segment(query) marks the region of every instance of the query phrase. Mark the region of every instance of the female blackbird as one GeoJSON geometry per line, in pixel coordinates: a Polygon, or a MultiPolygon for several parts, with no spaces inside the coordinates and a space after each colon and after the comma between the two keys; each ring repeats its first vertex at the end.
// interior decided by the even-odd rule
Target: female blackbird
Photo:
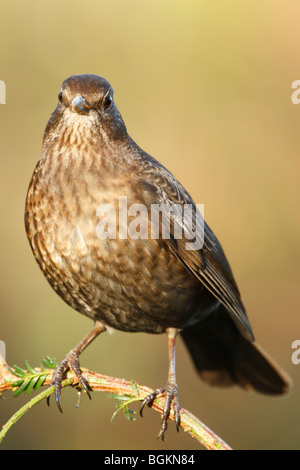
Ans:
{"type": "Polygon", "coordinates": [[[177,429],[180,424],[180,410],[175,373],[175,337],[180,333],[203,380],[213,385],[222,386],[237,384],[244,388],[274,395],[286,393],[290,386],[290,379],[266,354],[255,341],[234,277],[219,242],[202,218],[190,195],[167,169],[140,148],[130,137],[114,101],[112,86],[104,79],[96,75],[76,75],[65,79],[58,97],[58,103],[48,122],[44,135],[42,156],[35,169],[29,187],[26,201],[25,222],[27,234],[34,256],[51,286],[71,307],[95,321],[94,329],[73,349],[68,353],[55,372],[53,380],[57,405],[60,409],[61,380],[66,370],[71,368],[88,394],[89,388],[80,371],[78,356],[96,336],[110,327],[129,332],[167,333],[169,342],[169,374],[166,386],[145,399],[141,408],[141,414],[145,405],[151,406],[156,396],[162,393],[165,397],[165,405],[162,417],[160,436],[164,439],[170,408],[173,404],[177,429]],[[192,217],[180,217],[186,207],[191,208],[192,217]],[[188,245],[193,237],[197,240],[192,247],[188,245]]]}

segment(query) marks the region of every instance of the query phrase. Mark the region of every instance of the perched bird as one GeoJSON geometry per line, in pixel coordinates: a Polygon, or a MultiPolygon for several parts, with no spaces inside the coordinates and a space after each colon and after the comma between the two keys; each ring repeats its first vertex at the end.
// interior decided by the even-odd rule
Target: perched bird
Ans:
{"type": "Polygon", "coordinates": [[[161,394],[166,396],[159,435],[164,439],[171,406],[174,410],[177,430],[180,424],[180,409],[175,372],[175,339],[180,334],[202,379],[209,384],[220,386],[238,385],[245,389],[276,395],[285,394],[290,388],[290,379],[255,341],[233,274],[219,242],[203,219],[190,195],[171,173],[156,160],[140,148],[129,135],[114,100],[114,93],[110,84],[99,75],[73,75],[64,81],[58,96],[58,103],[45,129],[42,155],[34,171],[27,194],[25,214],[26,231],[34,255],[41,269],[52,287],[69,305],[95,322],[93,330],[73,349],[69,352],[54,373],[55,398],[59,409],[62,377],[69,367],[73,370],[83,388],[89,393],[89,386],[80,372],[79,355],[93,339],[110,327],[127,332],[167,333],[169,344],[169,373],[166,385],[145,399],[141,408],[141,414],[145,405],[151,406],[155,398],[161,394]],[[160,209],[192,207],[192,217],[180,218],[180,212],[170,210],[169,226],[160,209]],[[192,234],[198,243],[191,248],[186,245],[192,238],[192,234]],[[126,203],[128,210],[125,216],[119,201],[126,203]],[[152,210],[158,217],[149,219],[152,210]],[[181,236],[175,236],[181,228],[181,236]]]}

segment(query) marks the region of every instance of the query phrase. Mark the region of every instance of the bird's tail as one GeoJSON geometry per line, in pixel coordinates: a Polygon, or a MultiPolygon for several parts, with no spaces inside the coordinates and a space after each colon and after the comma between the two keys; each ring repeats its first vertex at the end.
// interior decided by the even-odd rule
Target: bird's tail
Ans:
{"type": "Polygon", "coordinates": [[[230,318],[225,308],[221,304],[215,312],[191,328],[184,329],[181,333],[183,339],[192,357],[197,370],[204,381],[212,385],[221,386],[228,386],[236,384],[247,390],[252,390],[271,395],[281,395],[287,393],[291,386],[291,379],[273,359],[255,342],[251,342],[243,337],[230,318]]]}

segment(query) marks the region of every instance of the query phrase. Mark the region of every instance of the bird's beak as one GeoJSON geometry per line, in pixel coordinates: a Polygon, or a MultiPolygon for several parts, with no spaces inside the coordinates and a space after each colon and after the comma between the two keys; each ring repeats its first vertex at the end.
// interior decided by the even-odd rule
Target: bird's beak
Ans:
{"type": "Polygon", "coordinates": [[[84,98],[80,95],[79,95],[74,98],[69,106],[71,111],[72,112],[80,114],[85,114],[86,116],[91,108],[87,103],[86,103],[84,98]]]}

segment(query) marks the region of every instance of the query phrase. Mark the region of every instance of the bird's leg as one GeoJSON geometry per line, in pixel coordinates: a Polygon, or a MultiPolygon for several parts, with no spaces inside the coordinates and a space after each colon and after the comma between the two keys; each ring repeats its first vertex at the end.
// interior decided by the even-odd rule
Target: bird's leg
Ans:
{"type": "Polygon", "coordinates": [[[141,417],[145,405],[151,407],[155,399],[160,395],[165,395],[165,403],[162,416],[161,427],[158,437],[159,439],[161,437],[164,442],[165,438],[165,433],[167,429],[167,424],[172,404],[173,406],[174,414],[177,431],[179,431],[180,421],[180,409],[178,393],[178,389],[176,381],[175,368],[176,363],[175,354],[175,349],[176,337],[179,331],[178,329],[174,328],[167,328],[169,352],[169,367],[168,380],[166,386],[163,388],[156,390],[145,398],[141,406],[140,413],[141,417]]]}
{"type": "MultiPolygon", "coordinates": [[[[79,360],[79,356],[86,348],[98,335],[106,330],[106,326],[102,323],[100,321],[96,321],[94,327],[89,334],[86,335],[81,342],[66,355],[64,359],[55,370],[51,383],[51,386],[55,385],[54,386],[56,404],[57,404],[59,410],[62,412],[61,403],[60,405],[61,384],[62,380],[65,373],[70,368],[76,376],[79,383],[86,392],[89,398],[91,399],[90,392],[89,394],[90,388],[87,381],[81,374],[79,360]]],[[[47,400],[48,406],[50,396],[48,396],[47,400]]]]}

